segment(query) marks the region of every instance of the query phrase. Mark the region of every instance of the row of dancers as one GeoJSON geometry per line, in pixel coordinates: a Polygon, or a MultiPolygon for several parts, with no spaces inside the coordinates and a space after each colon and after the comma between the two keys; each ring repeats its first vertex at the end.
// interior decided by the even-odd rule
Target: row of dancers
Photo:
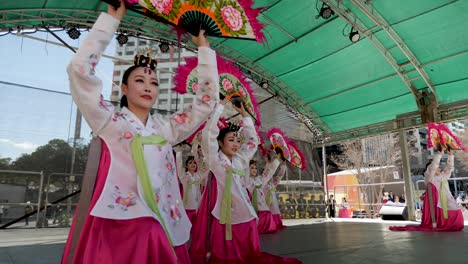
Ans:
{"type": "Polygon", "coordinates": [[[90,193],[90,202],[80,203],[74,217],[62,259],[62,263],[289,263],[302,263],[297,259],[281,257],[262,252],[260,248],[259,230],[272,231],[275,223],[272,215],[279,215],[279,209],[276,204],[272,214],[268,205],[275,202],[274,181],[270,181],[281,161],[279,154],[270,161],[261,176],[257,176],[255,162],[251,162],[259,144],[259,139],[252,119],[242,106],[232,106],[241,114],[242,142],[239,133],[239,125],[230,124],[220,129],[217,124],[227,101],[219,99],[219,79],[215,52],[201,31],[199,36],[193,36],[192,40],[198,47],[198,89],[193,103],[183,111],[168,117],[157,114],[150,115],[150,111],[158,95],[158,82],[155,60],[148,56],[140,55],[135,58],[134,64],[124,73],[121,88],[123,95],[120,112],[102,100],[102,80],[96,76],[96,66],[126,13],[125,5],[122,0],[118,9],[109,5],[108,12],[101,14],[67,68],[73,98],[93,132],[102,144],[99,164],[95,181],[82,187],[81,199],[90,193]],[[178,178],[182,170],[177,168],[172,148],[193,134],[206,121],[202,131],[201,152],[203,157],[187,159],[186,167],[190,174],[180,175],[185,185],[181,195],[178,178]],[[199,165],[199,176],[193,178],[195,163],[199,165]],[[202,197],[198,187],[202,181],[206,181],[202,197]]]}
{"type": "MultiPolygon", "coordinates": [[[[266,161],[266,165],[262,174],[258,174],[257,160],[250,160],[249,165],[249,177],[241,177],[241,187],[246,189],[248,193],[249,199],[258,217],[258,230],[260,234],[269,233],[273,233],[279,230],[286,228],[283,223],[276,193],[276,189],[286,172],[287,166],[285,161],[281,159],[281,155],[277,154],[274,160],[267,156],[266,161]],[[274,175],[279,166],[279,172],[275,177],[274,175]]],[[[179,146],[175,148],[178,174],[181,185],[181,195],[186,212],[193,226],[196,224],[197,214],[202,199],[202,195],[207,190],[206,186],[209,179],[209,174],[207,170],[199,169],[198,164],[206,164],[200,147],[195,155],[189,155],[184,159],[183,154],[184,146],[179,146]]]]}

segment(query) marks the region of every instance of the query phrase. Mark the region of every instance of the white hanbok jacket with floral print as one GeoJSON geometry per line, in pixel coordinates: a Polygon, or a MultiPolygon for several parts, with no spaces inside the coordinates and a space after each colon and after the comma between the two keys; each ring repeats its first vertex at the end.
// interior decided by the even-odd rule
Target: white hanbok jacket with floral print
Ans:
{"type": "Polygon", "coordinates": [[[228,168],[232,168],[238,171],[242,171],[243,176],[235,172],[233,175],[231,190],[231,223],[234,224],[244,223],[256,218],[257,215],[251,204],[244,182],[244,177],[248,177],[249,162],[257,150],[258,141],[258,137],[254,127],[254,123],[250,117],[245,117],[242,119],[243,125],[243,130],[245,133],[245,141],[236,155],[232,157],[232,163],[229,159],[219,148],[217,137],[219,133],[219,129],[217,123],[223,111],[224,106],[220,104],[207,123],[202,133],[202,148],[210,170],[213,172],[217,182],[217,189],[218,193],[215,206],[212,213],[218,220],[220,219],[221,209],[227,173],[228,168]]]}
{"type": "Polygon", "coordinates": [[[72,60],[67,69],[70,81],[70,89],[75,102],[93,131],[94,135],[100,137],[108,147],[110,154],[111,162],[104,188],[96,204],[91,212],[93,216],[110,219],[133,219],[141,217],[153,217],[166,229],[170,239],[176,246],[186,243],[189,238],[191,224],[185,212],[179,192],[175,164],[171,146],[190,136],[209,115],[219,100],[219,81],[215,51],[201,46],[198,53],[199,69],[199,89],[194,103],[182,112],[166,117],[157,114],[149,116],[145,126],[132,112],[125,108],[120,111],[114,111],[113,107],[108,105],[103,101],[101,96],[102,82],[95,74],[95,67],[107,46],[114,36],[120,21],[105,13],[102,13],[72,60]],[[143,149],[149,175],[161,218],[157,216],[148,206],[142,194],[142,186],[135,167],[130,146],[131,141],[137,134],[142,136],[161,135],[168,142],[163,145],[145,145],[143,149]]]}

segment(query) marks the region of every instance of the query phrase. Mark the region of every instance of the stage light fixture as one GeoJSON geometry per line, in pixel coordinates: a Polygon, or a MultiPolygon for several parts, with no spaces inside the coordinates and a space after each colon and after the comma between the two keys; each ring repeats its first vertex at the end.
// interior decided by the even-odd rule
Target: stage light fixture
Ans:
{"type": "Polygon", "coordinates": [[[349,36],[350,41],[354,43],[358,42],[360,39],[360,35],[358,31],[353,28],[351,28],[351,30],[349,36]]]}
{"type": "Polygon", "coordinates": [[[161,52],[165,53],[169,51],[170,47],[168,42],[163,41],[163,43],[162,41],[159,45],[159,49],[161,50],[161,52]]]}
{"type": "Polygon", "coordinates": [[[335,14],[333,10],[327,5],[324,3],[323,2],[319,15],[320,13],[320,15],[323,19],[327,19],[331,17],[331,16],[335,14]]]}
{"type": "Polygon", "coordinates": [[[116,37],[116,38],[120,46],[121,44],[121,46],[127,43],[128,42],[128,38],[125,34],[121,33],[116,37]]]}
{"type": "Polygon", "coordinates": [[[260,84],[260,88],[261,87],[264,89],[268,89],[269,85],[270,84],[266,81],[262,81],[260,84]]]}
{"type": "Polygon", "coordinates": [[[79,38],[81,34],[81,32],[74,27],[70,28],[67,32],[67,33],[71,39],[75,40],[79,38]]]}

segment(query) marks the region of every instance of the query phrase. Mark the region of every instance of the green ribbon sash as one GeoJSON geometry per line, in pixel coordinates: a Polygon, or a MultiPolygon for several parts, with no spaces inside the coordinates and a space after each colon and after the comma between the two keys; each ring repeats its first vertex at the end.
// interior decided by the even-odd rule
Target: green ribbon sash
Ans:
{"type": "Polygon", "coordinates": [[[259,189],[263,186],[261,185],[256,185],[253,191],[252,198],[252,204],[255,210],[255,212],[259,213],[258,212],[258,189],[259,189]]]}
{"type": "Polygon", "coordinates": [[[188,202],[188,198],[190,191],[191,190],[193,185],[202,183],[200,182],[202,181],[192,181],[188,180],[187,183],[187,188],[184,188],[184,194],[183,201],[184,207],[186,207],[188,202]]]}
{"type": "Polygon", "coordinates": [[[276,190],[275,188],[271,188],[267,191],[266,200],[266,204],[269,206],[271,206],[273,192],[277,191],[276,190]]]}
{"type": "Polygon", "coordinates": [[[441,181],[440,186],[440,194],[441,204],[443,212],[443,215],[445,219],[448,219],[448,214],[447,199],[445,186],[448,185],[448,181],[445,179],[441,181]]]}
{"type": "Polygon", "coordinates": [[[156,196],[152,186],[151,179],[150,180],[147,164],[144,157],[143,145],[157,145],[161,146],[167,144],[166,138],[165,140],[161,135],[143,136],[136,134],[131,143],[132,156],[137,172],[139,178],[143,189],[143,194],[145,201],[151,210],[158,218],[165,232],[172,247],[173,246],[173,242],[166,227],[165,223],[162,217],[156,200],[156,196]]]}
{"type": "Polygon", "coordinates": [[[232,203],[231,199],[232,193],[232,186],[233,174],[236,174],[240,176],[245,176],[245,171],[232,168],[233,167],[228,167],[226,170],[225,188],[224,190],[222,203],[221,207],[220,218],[220,223],[226,225],[226,240],[232,240],[232,222],[231,211],[232,203]]]}

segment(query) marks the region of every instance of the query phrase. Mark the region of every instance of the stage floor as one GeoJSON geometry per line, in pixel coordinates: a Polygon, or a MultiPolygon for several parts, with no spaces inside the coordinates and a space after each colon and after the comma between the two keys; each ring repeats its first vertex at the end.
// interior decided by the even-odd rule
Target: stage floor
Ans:
{"type": "MultiPolygon", "coordinates": [[[[403,225],[409,222],[366,221],[362,220],[355,221],[338,219],[333,221],[307,220],[285,220],[286,224],[290,225],[286,230],[261,236],[263,250],[271,253],[298,258],[305,263],[373,263],[408,263],[412,264],[419,263],[468,263],[468,228],[461,232],[449,233],[421,232],[393,232],[388,230],[388,226],[397,224],[403,225]]],[[[34,229],[16,228],[0,231],[0,264],[48,264],[59,263],[68,229],[64,228],[34,229]]]]}

